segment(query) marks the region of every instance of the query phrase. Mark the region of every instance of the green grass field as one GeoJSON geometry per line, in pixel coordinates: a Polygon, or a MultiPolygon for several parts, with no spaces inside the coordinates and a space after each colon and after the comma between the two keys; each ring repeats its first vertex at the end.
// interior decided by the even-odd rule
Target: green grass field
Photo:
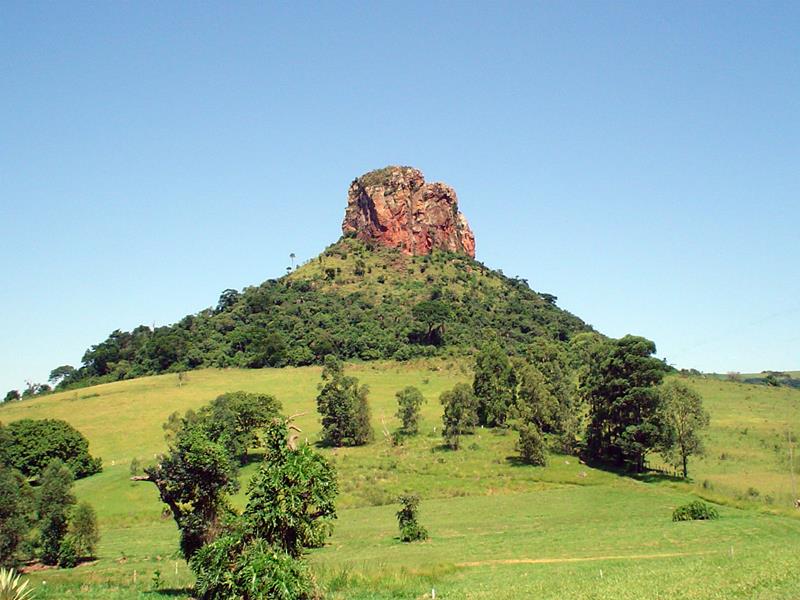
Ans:
{"type": "MultiPolygon", "coordinates": [[[[312,552],[309,559],[328,598],[429,598],[434,587],[439,598],[800,598],[800,520],[794,517],[786,433],[800,433],[800,391],[692,378],[712,416],[707,457],[689,463],[693,482],[683,483],[668,477],[629,478],[585,466],[573,457],[553,456],[545,469],[515,465],[514,434],[483,430],[466,439],[463,450],[452,452],[441,448],[439,393],[471,375],[460,362],[439,361],[414,363],[367,363],[347,367],[369,387],[376,441],[368,447],[322,451],[335,463],[340,478],[339,518],[328,546],[312,552]],[[394,393],[406,385],[416,385],[426,397],[421,435],[403,447],[393,447],[382,432],[396,428],[394,393]],[[421,518],[431,535],[430,541],[411,545],[398,542],[394,498],[406,489],[422,495],[421,518]],[[671,510],[699,495],[719,503],[720,521],[671,523],[671,510]]],[[[0,408],[0,420],[52,417],[67,420],[88,437],[92,453],[104,459],[104,472],[76,483],[77,494],[97,508],[102,535],[98,562],[69,570],[47,570],[30,574],[39,598],[188,598],[193,576],[177,555],[177,531],[170,517],[165,519],[153,485],[129,481],[129,465],[134,456],[145,463],[165,448],[161,426],[171,412],[199,407],[225,391],[243,390],[273,393],[282,401],[286,413],[306,412],[296,420],[310,442],[320,431],[314,403],[320,370],[311,367],[274,370],[208,370],[191,372],[182,387],[174,374],[122,382],[37,398],[0,408]],[[160,585],[153,586],[153,572],[160,571],[160,585]]],[[[245,481],[257,465],[242,470],[245,481]]]]}

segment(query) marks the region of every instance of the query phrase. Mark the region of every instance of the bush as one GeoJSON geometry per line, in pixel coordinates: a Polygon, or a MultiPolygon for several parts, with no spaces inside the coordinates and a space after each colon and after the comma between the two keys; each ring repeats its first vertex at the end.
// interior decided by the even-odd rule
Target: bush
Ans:
{"type": "Polygon", "coordinates": [[[99,535],[96,514],[92,506],[85,502],[80,502],[73,512],[69,526],[69,532],[66,539],[70,541],[78,558],[90,558],[94,556],[95,548],[99,540],[99,535]]]}
{"type": "Polygon", "coordinates": [[[88,442],[84,436],[65,421],[52,419],[35,420],[31,419],[23,419],[11,423],[5,428],[10,438],[5,452],[8,465],[15,468],[28,477],[38,477],[48,464],[54,459],[61,459],[72,472],[75,478],[82,478],[101,471],[101,460],[90,455],[88,451],[88,442]]]}
{"type": "Polygon", "coordinates": [[[714,508],[701,501],[695,501],[679,507],[673,512],[672,521],[707,520],[719,519],[718,511],[714,508]]]}
{"type": "Polygon", "coordinates": [[[522,461],[528,464],[539,466],[546,466],[546,460],[545,443],[542,435],[535,424],[527,423],[518,426],[519,438],[516,448],[520,455],[522,461]]]}
{"type": "Polygon", "coordinates": [[[419,496],[412,494],[405,494],[400,496],[398,500],[403,506],[396,514],[400,531],[400,541],[405,542],[421,541],[428,538],[428,532],[418,521],[418,516],[419,496]]]}
{"type": "Polygon", "coordinates": [[[420,416],[420,407],[425,401],[423,396],[419,390],[411,385],[396,393],[398,408],[396,415],[402,422],[400,433],[406,435],[416,435],[418,431],[420,416]]]}
{"type": "Polygon", "coordinates": [[[62,568],[73,568],[79,563],[79,555],[76,544],[72,536],[68,535],[62,540],[59,551],[58,558],[58,566],[62,568]]]}

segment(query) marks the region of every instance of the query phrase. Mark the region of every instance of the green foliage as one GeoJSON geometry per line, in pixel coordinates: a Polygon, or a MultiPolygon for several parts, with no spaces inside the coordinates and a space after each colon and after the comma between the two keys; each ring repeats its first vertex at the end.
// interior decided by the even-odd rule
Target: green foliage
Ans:
{"type": "Polygon", "coordinates": [[[48,380],[50,383],[57,387],[63,382],[68,381],[76,375],[76,369],[70,365],[64,365],[54,368],[50,373],[48,380]]]}
{"type": "Polygon", "coordinates": [[[96,546],[100,538],[95,509],[85,501],[79,503],[73,511],[70,520],[68,533],[65,540],[69,540],[77,557],[79,558],[92,558],[95,552],[96,546]]]}
{"type": "Polygon", "coordinates": [[[401,505],[401,509],[396,513],[400,534],[400,541],[405,542],[421,541],[428,538],[428,532],[418,521],[419,496],[412,494],[403,494],[398,499],[401,505]]]}
{"type": "Polygon", "coordinates": [[[0,600],[31,600],[34,598],[32,590],[28,588],[28,581],[23,581],[20,575],[10,569],[0,568],[0,600]]]}
{"type": "Polygon", "coordinates": [[[20,394],[18,390],[9,390],[5,396],[3,402],[11,402],[20,400],[21,398],[20,394]]]}
{"type": "Polygon", "coordinates": [[[225,598],[248,600],[274,599],[279,600],[304,600],[316,597],[313,579],[305,562],[294,558],[284,551],[260,539],[247,536],[240,531],[222,536],[202,548],[192,559],[190,565],[196,574],[195,593],[198,600],[217,600],[225,598]]]}
{"type": "Polygon", "coordinates": [[[421,392],[416,387],[408,386],[396,393],[398,407],[396,415],[401,421],[402,425],[399,431],[400,435],[415,435],[418,433],[420,417],[420,409],[425,400],[421,392]]]}
{"type": "Polygon", "coordinates": [[[473,431],[478,422],[477,408],[478,402],[470,386],[463,384],[458,384],[451,390],[443,392],[440,396],[440,402],[444,407],[442,419],[443,423],[442,434],[450,448],[457,450],[460,446],[460,437],[473,431]]]}
{"type": "Polygon", "coordinates": [[[663,418],[667,429],[661,445],[661,453],[676,467],[681,467],[684,479],[688,477],[688,457],[694,455],[702,455],[704,451],[703,439],[699,436],[702,430],[708,427],[710,420],[709,414],[704,410],[701,396],[697,392],[681,381],[673,379],[662,384],[660,390],[662,401],[663,418]]]}
{"type": "Polygon", "coordinates": [[[695,520],[714,520],[719,518],[718,511],[713,507],[701,501],[695,501],[681,506],[675,509],[672,516],[673,522],[695,520]]]}
{"type": "Polygon", "coordinates": [[[61,459],[71,470],[77,479],[99,472],[102,464],[100,458],[93,458],[88,451],[88,442],[84,436],[65,421],[52,419],[35,420],[31,419],[24,419],[10,423],[5,429],[10,439],[4,453],[7,463],[29,477],[37,477],[46,466],[54,459],[61,459]]]}
{"type": "Polygon", "coordinates": [[[30,490],[26,481],[18,472],[7,467],[0,465],[0,566],[12,566],[18,563],[18,548],[27,535],[31,525],[30,513],[32,508],[30,490]]]}
{"type": "Polygon", "coordinates": [[[651,355],[655,353],[655,344],[645,338],[628,335],[618,340],[609,340],[601,358],[587,375],[584,388],[590,411],[590,421],[587,431],[587,453],[591,459],[625,466],[636,471],[643,470],[645,455],[662,441],[667,430],[663,419],[662,400],[656,386],[661,382],[665,371],[665,364],[651,355]]]}
{"type": "Polygon", "coordinates": [[[202,546],[215,538],[222,524],[222,519],[228,511],[226,495],[235,492],[239,487],[237,465],[229,449],[219,442],[211,441],[201,423],[185,420],[182,427],[178,430],[167,454],[161,457],[159,464],[145,469],[146,474],[157,487],[162,501],[168,506],[181,533],[181,551],[188,560],[202,546]]]}
{"type": "Polygon", "coordinates": [[[136,456],[130,461],[129,471],[131,476],[138,476],[141,472],[142,467],[141,466],[141,462],[136,456]]]}
{"type": "Polygon", "coordinates": [[[473,390],[478,400],[478,417],[480,424],[492,427],[504,425],[509,415],[509,411],[515,401],[516,381],[516,376],[510,360],[497,343],[491,343],[483,348],[476,358],[474,373],[473,390]]]}
{"type": "Polygon", "coordinates": [[[539,466],[544,466],[547,464],[546,451],[546,445],[543,437],[537,426],[533,423],[522,423],[516,427],[519,436],[516,448],[520,455],[521,460],[528,464],[539,466]]]}
{"type": "Polygon", "coordinates": [[[412,315],[418,321],[422,323],[426,330],[422,337],[422,339],[425,343],[438,346],[444,342],[444,332],[446,323],[452,316],[452,311],[450,307],[442,301],[436,300],[427,300],[415,305],[412,309],[412,315]]]}
{"type": "Polygon", "coordinates": [[[325,361],[319,393],[316,400],[323,428],[322,436],[326,444],[337,446],[357,446],[366,444],[374,437],[370,422],[370,413],[367,399],[369,391],[368,387],[359,385],[358,379],[344,375],[343,365],[336,357],[329,355],[325,361]]]}
{"type": "Polygon", "coordinates": [[[258,433],[279,414],[282,405],[272,395],[239,391],[220,395],[207,406],[199,411],[198,416],[209,438],[226,446],[232,455],[244,462],[249,448],[258,445],[258,433]]]}
{"type": "Polygon", "coordinates": [[[41,558],[43,564],[54,565],[58,563],[62,543],[68,531],[69,511],[76,501],[72,492],[73,478],[72,471],[59,459],[54,459],[42,472],[36,500],[36,512],[40,534],[41,558]]]}
{"type": "Polygon", "coordinates": [[[69,535],[65,536],[60,545],[58,555],[58,566],[62,568],[74,568],[80,561],[80,557],[75,542],[69,535]]]}
{"type": "Polygon", "coordinates": [[[59,381],[60,390],[166,372],[179,372],[202,367],[248,367],[321,364],[327,354],[366,360],[419,357],[446,353],[469,354],[494,337],[502,340],[509,353],[519,353],[535,337],[563,340],[589,328],[576,317],[558,308],[518,280],[506,277],[463,255],[438,252],[422,258],[424,269],[408,270],[408,258],[398,251],[385,248],[370,249],[358,239],[344,239],[329,247],[317,261],[311,261],[288,275],[241,291],[225,290],[215,308],[208,308],[167,327],[140,326],[129,332],[115,331],[85,352],[80,368],[59,381]]]}
{"type": "Polygon", "coordinates": [[[264,598],[301,599],[314,597],[315,589],[309,570],[301,558],[306,548],[319,545],[321,534],[336,515],[334,500],[337,492],[335,471],[324,458],[306,445],[294,449],[285,421],[276,421],[265,432],[266,453],[261,468],[251,482],[248,502],[244,512],[228,532],[202,547],[191,559],[191,568],[197,574],[196,593],[201,600],[228,598],[260,599],[264,598]]]}
{"type": "Polygon", "coordinates": [[[249,498],[244,515],[250,530],[259,537],[281,548],[297,559],[305,548],[318,545],[321,531],[327,531],[327,524],[336,517],[334,499],[337,493],[337,484],[334,470],[325,458],[305,444],[293,450],[287,442],[287,429],[285,424],[275,423],[265,433],[266,453],[260,469],[251,481],[249,491],[249,498]]]}

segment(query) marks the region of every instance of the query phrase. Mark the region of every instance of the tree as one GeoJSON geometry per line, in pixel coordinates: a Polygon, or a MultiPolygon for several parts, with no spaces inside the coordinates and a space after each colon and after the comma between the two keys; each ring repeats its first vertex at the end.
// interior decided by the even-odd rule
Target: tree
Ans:
{"type": "Polygon", "coordinates": [[[478,417],[480,424],[492,427],[504,425],[508,417],[508,413],[515,400],[516,377],[510,360],[497,343],[491,343],[483,348],[477,356],[474,370],[473,391],[478,400],[478,417]]]}
{"type": "Polygon", "coordinates": [[[221,443],[210,440],[205,430],[199,423],[186,420],[170,444],[168,453],[162,457],[157,465],[145,468],[148,479],[157,486],[162,501],[168,506],[181,533],[181,550],[185,558],[190,559],[202,546],[216,538],[221,528],[224,517],[230,510],[225,496],[238,490],[238,469],[229,449],[221,443]]]}
{"type": "Polygon", "coordinates": [[[76,369],[69,365],[63,365],[51,370],[48,381],[55,386],[57,386],[75,375],[76,369]]]}
{"type": "Polygon", "coordinates": [[[424,336],[426,343],[434,345],[440,345],[443,341],[444,331],[446,322],[451,318],[452,312],[451,308],[443,302],[438,300],[428,300],[419,303],[412,308],[412,314],[414,318],[422,323],[427,327],[427,331],[424,336]]]}
{"type": "Polygon", "coordinates": [[[102,459],[92,457],[88,450],[88,442],[84,436],[65,421],[52,419],[35,420],[31,419],[23,419],[9,424],[6,429],[10,437],[6,452],[8,463],[26,476],[35,477],[55,458],[62,460],[78,479],[101,471],[102,459]]]}
{"type": "Polygon", "coordinates": [[[0,566],[14,566],[18,561],[17,550],[20,544],[26,537],[31,525],[30,513],[32,508],[30,490],[26,481],[18,472],[7,467],[0,465],[0,566]]]}
{"type": "Polygon", "coordinates": [[[10,390],[6,395],[4,399],[4,402],[8,402],[17,401],[21,398],[20,394],[18,390],[10,390]]]}
{"type": "Polygon", "coordinates": [[[460,437],[465,434],[471,433],[478,422],[477,409],[477,400],[470,387],[463,383],[457,385],[451,390],[443,392],[440,396],[440,402],[444,406],[442,434],[450,448],[458,449],[460,445],[460,437]]]}
{"type": "Polygon", "coordinates": [[[682,468],[684,478],[688,478],[688,457],[694,455],[703,455],[704,447],[700,432],[708,426],[710,421],[709,414],[704,410],[701,396],[684,382],[674,379],[670,379],[661,385],[660,392],[662,400],[662,410],[668,429],[662,448],[662,453],[674,466],[682,468]]]}
{"type": "Polygon", "coordinates": [[[420,417],[420,409],[425,400],[421,392],[416,387],[408,386],[396,394],[398,405],[396,416],[403,422],[399,432],[403,435],[416,435],[418,432],[420,417]]]}
{"type": "Polygon", "coordinates": [[[36,511],[40,535],[41,557],[42,562],[47,565],[54,565],[58,563],[62,542],[68,531],[69,511],[75,503],[75,498],[72,493],[73,477],[72,471],[57,457],[51,461],[42,473],[36,501],[36,511]]]}
{"type": "Polygon", "coordinates": [[[336,516],[335,501],[337,490],[335,471],[327,460],[307,445],[296,447],[288,433],[289,423],[281,419],[275,421],[265,432],[266,453],[261,468],[251,482],[248,502],[242,516],[233,519],[225,533],[199,550],[189,563],[197,578],[195,593],[200,600],[214,600],[221,598],[304,600],[316,597],[314,581],[302,557],[307,548],[319,546],[323,536],[336,516]]]}
{"type": "Polygon", "coordinates": [[[233,307],[240,299],[241,295],[237,290],[228,288],[224,290],[220,295],[216,309],[216,313],[220,313],[226,311],[233,307]]]}
{"type": "Polygon", "coordinates": [[[533,423],[522,423],[517,426],[519,437],[516,447],[523,462],[533,465],[542,466],[546,466],[546,456],[545,443],[542,435],[537,426],[533,423]]]}
{"type": "Polygon", "coordinates": [[[330,355],[325,358],[325,365],[322,372],[322,381],[317,399],[317,406],[323,428],[323,437],[326,443],[335,446],[354,446],[363,445],[372,439],[373,434],[370,422],[370,412],[367,400],[369,391],[366,385],[360,386],[357,378],[345,376],[343,365],[336,357],[330,355]]]}
{"type": "Polygon", "coordinates": [[[428,538],[428,531],[418,521],[418,509],[420,500],[418,496],[414,494],[403,494],[398,499],[402,506],[400,510],[396,513],[400,534],[400,541],[407,542],[420,541],[428,538]]]}
{"type": "Polygon", "coordinates": [[[226,445],[232,456],[237,458],[241,463],[245,463],[248,449],[259,444],[258,433],[278,416],[282,405],[274,396],[240,391],[220,395],[207,406],[200,410],[197,416],[211,440],[226,445]]]}
{"type": "Polygon", "coordinates": [[[90,558],[94,556],[95,549],[100,537],[97,522],[96,514],[92,506],[86,502],[81,502],[75,507],[70,520],[67,537],[77,558],[90,558]]]}
{"type": "Polygon", "coordinates": [[[657,350],[653,342],[641,337],[628,335],[618,340],[610,340],[606,345],[601,358],[587,374],[583,390],[589,405],[590,422],[587,431],[587,453],[591,459],[627,467],[638,472],[643,469],[646,454],[660,443],[663,438],[665,427],[661,405],[661,397],[656,386],[661,382],[665,369],[664,363],[651,355],[657,350]]]}

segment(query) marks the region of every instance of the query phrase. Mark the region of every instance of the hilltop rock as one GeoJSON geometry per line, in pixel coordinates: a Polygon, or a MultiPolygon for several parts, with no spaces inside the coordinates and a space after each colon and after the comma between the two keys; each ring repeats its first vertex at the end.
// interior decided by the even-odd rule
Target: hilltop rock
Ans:
{"type": "Polygon", "coordinates": [[[459,211],[456,193],[452,188],[442,183],[426,183],[423,174],[415,168],[392,166],[365,174],[353,181],[348,192],[348,204],[342,226],[343,234],[353,234],[360,239],[399,249],[407,255],[428,255],[435,249],[465,254],[475,258],[475,239],[465,217],[459,211]]]}

